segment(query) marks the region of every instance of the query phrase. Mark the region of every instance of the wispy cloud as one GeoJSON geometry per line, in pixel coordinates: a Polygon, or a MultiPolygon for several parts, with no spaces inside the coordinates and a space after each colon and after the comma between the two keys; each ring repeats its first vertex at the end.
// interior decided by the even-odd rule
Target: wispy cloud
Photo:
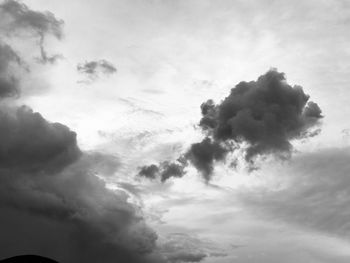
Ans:
{"type": "Polygon", "coordinates": [[[85,83],[90,83],[96,80],[103,75],[111,75],[117,72],[117,70],[115,66],[110,62],[106,60],[102,59],[101,60],[91,61],[78,64],[77,67],[78,72],[85,75],[87,79],[84,81],[81,81],[85,83]]]}

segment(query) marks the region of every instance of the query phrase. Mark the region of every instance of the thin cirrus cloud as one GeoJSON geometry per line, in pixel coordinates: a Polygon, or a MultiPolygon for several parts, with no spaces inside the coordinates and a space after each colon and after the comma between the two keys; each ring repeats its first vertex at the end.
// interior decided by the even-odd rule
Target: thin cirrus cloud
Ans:
{"type": "Polygon", "coordinates": [[[211,99],[201,105],[202,118],[198,124],[206,136],[201,142],[192,144],[189,150],[174,163],[168,163],[141,167],[139,175],[153,179],[159,174],[162,182],[171,177],[182,177],[185,173],[184,169],[190,162],[202,175],[206,181],[210,180],[214,170],[214,163],[225,160],[229,152],[241,151],[246,162],[253,164],[255,159],[259,156],[273,155],[282,158],[287,158],[293,148],[291,141],[297,139],[303,139],[312,137],[318,134],[321,129],[317,129],[322,117],[320,108],[315,102],[309,101],[309,95],[305,94],[301,86],[290,86],[286,81],[284,74],[272,69],[254,81],[241,82],[231,89],[230,95],[216,105],[211,99]]]}

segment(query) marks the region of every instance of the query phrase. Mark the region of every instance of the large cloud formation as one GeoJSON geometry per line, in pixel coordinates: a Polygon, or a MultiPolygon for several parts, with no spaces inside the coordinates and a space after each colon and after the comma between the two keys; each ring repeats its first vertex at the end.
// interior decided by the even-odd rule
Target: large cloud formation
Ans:
{"type": "MultiPolygon", "coordinates": [[[[94,172],[100,172],[96,168],[95,158],[85,153],[78,161],[74,161],[68,153],[65,160],[70,160],[72,164],[60,167],[61,172],[46,172],[47,166],[37,166],[35,170],[27,171],[27,162],[17,161],[17,168],[10,165],[1,168],[0,205],[1,210],[0,229],[2,234],[0,238],[1,251],[0,257],[7,257],[20,254],[37,254],[49,257],[62,262],[121,262],[159,262],[155,259],[148,259],[155,246],[156,234],[150,229],[146,225],[139,210],[128,202],[128,195],[123,192],[108,190],[102,180],[95,176],[94,172]]],[[[40,143],[34,150],[45,153],[48,149],[40,143]]],[[[55,168],[57,167],[56,162],[48,160],[55,168]]],[[[41,163],[40,157],[36,163],[41,163]]],[[[67,132],[66,136],[71,137],[67,132]]]]}
{"type": "Polygon", "coordinates": [[[245,82],[241,82],[234,87],[229,95],[220,104],[215,105],[211,99],[201,105],[202,113],[203,116],[200,122],[200,126],[218,142],[226,142],[231,140],[237,142],[243,141],[249,144],[247,149],[245,158],[249,161],[256,156],[268,153],[283,152],[289,152],[292,147],[290,140],[309,136],[308,129],[316,124],[319,119],[322,118],[321,111],[317,104],[313,102],[307,103],[309,98],[300,86],[290,86],[286,81],[284,74],[271,69],[265,74],[259,77],[257,81],[245,82]]]}
{"type": "Polygon", "coordinates": [[[160,248],[162,253],[167,259],[170,263],[174,263],[201,262],[207,258],[218,257],[223,257],[227,255],[223,250],[219,248],[212,242],[204,238],[200,238],[186,234],[180,233],[171,233],[166,236],[162,238],[164,239],[160,248]]]}
{"type": "Polygon", "coordinates": [[[65,126],[59,123],[49,123],[38,113],[34,113],[29,107],[24,106],[14,109],[3,109],[0,113],[0,121],[1,125],[0,132],[0,169],[10,169],[20,171],[33,171],[48,172],[58,171],[63,167],[75,161],[80,156],[80,151],[76,143],[76,134],[72,132],[65,126]]]}
{"type": "MultiPolygon", "coordinates": [[[[98,176],[113,173],[120,163],[113,157],[99,153],[83,152],[77,144],[76,134],[63,124],[49,122],[40,114],[25,106],[16,106],[18,102],[13,100],[19,96],[20,75],[17,70],[21,68],[22,60],[14,49],[2,41],[0,45],[0,209],[0,259],[22,254],[36,254],[52,258],[61,262],[73,263],[78,262],[104,263],[119,262],[162,262],[161,257],[154,252],[157,236],[146,224],[140,209],[128,201],[130,196],[123,190],[109,190],[98,176]]],[[[1,26],[15,29],[33,30],[39,35],[49,31],[57,37],[61,36],[60,25],[52,14],[32,11],[22,4],[9,0],[0,5],[0,10],[12,19],[0,18],[1,26]]]]}
{"type": "MultiPolygon", "coordinates": [[[[202,142],[193,144],[184,156],[186,160],[183,164],[185,168],[188,161],[197,168],[206,180],[210,179],[213,171],[215,162],[225,160],[227,154],[240,148],[244,155],[245,160],[249,163],[253,163],[256,157],[273,154],[282,158],[291,153],[292,147],[291,141],[295,139],[308,138],[316,135],[318,131],[313,129],[322,117],[321,110],[317,104],[309,100],[309,95],[305,94],[301,86],[290,86],[286,81],[284,74],[272,69],[254,81],[241,82],[231,89],[230,93],[220,104],[215,104],[213,100],[208,100],[201,105],[202,117],[199,124],[206,136],[202,142]]],[[[173,173],[177,178],[179,174],[173,173]]]]}

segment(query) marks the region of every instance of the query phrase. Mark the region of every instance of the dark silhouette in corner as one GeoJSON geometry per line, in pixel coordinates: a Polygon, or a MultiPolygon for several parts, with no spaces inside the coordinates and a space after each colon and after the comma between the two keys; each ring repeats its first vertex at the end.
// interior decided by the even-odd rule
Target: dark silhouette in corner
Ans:
{"type": "Polygon", "coordinates": [[[24,255],[20,256],[17,256],[9,258],[2,260],[0,260],[0,263],[39,263],[58,263],[57,261],[47,258],[39,256],[33,255],[24,255]]]}

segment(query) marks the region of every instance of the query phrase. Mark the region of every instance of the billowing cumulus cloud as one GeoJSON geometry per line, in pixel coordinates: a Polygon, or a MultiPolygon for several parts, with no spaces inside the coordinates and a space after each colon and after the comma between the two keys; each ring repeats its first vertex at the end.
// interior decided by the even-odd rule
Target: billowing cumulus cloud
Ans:
{"type": "Polygon", "coordinates": [[[141,211],[135,206],[128,202],[128,195],[123,191],[113,191],[107,189],[104,182],[94,175],[115,171],[117,164],[112,164],[114,158],[99,154],[81,152],[77,145],[76,134],[67,127],[61,124],[48,122],[39,114],[26,107],[15,108],[1,107],[0,118],[2,124],[0,128],[0,207],[2,215],[0,221],[0,242],[1,248],[0,257],[6,257],[24,253],[44,255],[62,262],[114,262],[118,260],[125,262],[160,262],[157,256],[152,256],[157,236],[144,222],[141,211]]]}
{"type": "Polygon", "coordinates": [[[102,75],[110,75],[116,73],[117,70],[115,66],[110,62],[106,60],[102,59],[101,60],[91,61],[83,63],[78,64],[77,67],[78,72],[85,75],[88,79],[89,81],[86,82],[91,82],[95,80],[101,76],[102,75]]]}
{"type": "MultiPolygon", "coordinates": [[[[292,149],[292,140],[312,137],[320,133],[319,121],[322,117],[321,110],[315,102],[309,101],[309,95],[305,94],[301,86],[290,86],[286,81],[284,74],[272,69],[259,77],[257,81],[241,82],[234,87],[226,98],[217,105],[212,99],[202,103],[201,108],[202,117],[199,124],[206,136],[202,142],[192,144],[189,150],[182,156],[186,161],[181,163],[182,172],[189,162],[198,169],[206,181],[210,180],[216,162],[225,160],[228,153],[240,149],[248,163],[252,164],[257,156],[263,156],[272,154],[284,158],[290,154],[292,149]]],[[[150,178],[156,177],[156,173],[154,172],[150,178]]],[[[152,166],[153,171],[160,168],[152,166]]],[[[171,177],[165,176],[163,181],[171,177]]]]}
{"type": "Polygon", "coordinates": [[[59,123],[49,123],[38,113],[33,112],[30,108],[24,106],[14,109],[1,109],[0,116],[0,121],[2,124],[0,131],[0,169],[8,169],[22,171],[38,171],[42,172],[49,171],[57,171],[68,164],[72,163],[79,157],[80,153],[76,140],[76,134],[67,127],[59,123]]]}
{"type": "Polygon", "coordinates": [[[135,207],[127,202],[128,196],[123,192],[107,190],[105,184],[92,173],[96,168],[90,158],[83,156],[78,161],[67,167],[59,173],[54,174],[40,172],[20,172],[13,169],[2,170],[0,191],[1,199],[0,205],[2,213],[0,221],[1,234],[0,241],[2,249],[0,255],[3,257],[26,253],[44,255],[62,262],[112,262],[116,260],[124,262],[158,262],[147,259],[155,247],[156,235],[144,222],[140,211],[135,207]]]}
{"type": "Polygon", "coordinates": [[[37,254],[47,256],[62,262],[114,262],[118,260],[125,262],[160,262],[158,256],[152,254],[155,247],[156,235],[144,222],[141,211],[135,206],[128,202],[129,196],[123,191],[113,191],[107,189],[104,182],[94,174],[101,174],[112,173],[117,169],[118,163],[114,157],[96,153],[83,153],[78,147],[75,133],[62,124],[48,122],[38,113],[25,106],[17,108],[1,105],[0,110],[0,185],[0,206],[1,212],[0,233],[1,258],[22,254],[37,254]]]}
{"type": "Polygon", "coordinates": [[[284,74],[271,69],[265,74],[259,77],[257,81],[245,82],[241,82],[232,89],[229,95],[220,103],[216,105],[211,99],[201,106],[203,116],[200,122],[200,126],[217,142],[226,142],[233,141],[237,143],[246,142],[248,146],[245,153],[245,157],[247,161],[251,161],[255,156],[273,153],[288,153],[292,149],[291,140],[309,136],[306,131],[316,125],[320,118],[322,118],[321,111],[318,105],[312,101],[308,102],[309,97],[300,86],[290,86],[286,81],[284,74]]]}
{"type": "Polygon", "coordinates": [[[44,63],[53,63],[62,56],[58,55],[48,56],[44,48],[44,41],[47,36],[51,35],[58,39],[62,39],[63,32],[62,28],[64,23],[62,19],[58,19],[50,12],[44,12],[34,11],[28,8],[26,5],[15,0],[5,0],[0,5],[0,29],[6,36],[21,35],[28,35],[37,38],[40,49],[40,55],[39,62],[44,63]]]}

